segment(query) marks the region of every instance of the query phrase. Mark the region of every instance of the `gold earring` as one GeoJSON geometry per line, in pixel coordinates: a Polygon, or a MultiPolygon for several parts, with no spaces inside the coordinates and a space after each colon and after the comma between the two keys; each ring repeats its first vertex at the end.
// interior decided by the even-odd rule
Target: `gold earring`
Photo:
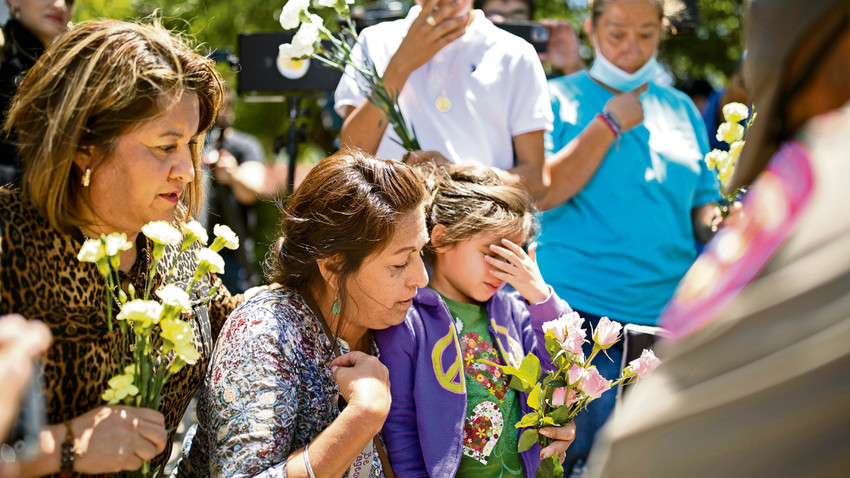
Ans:
{"type": "Polygon", "coordinates": [[[86,168],[86,169],[81,182],[83,187],[88,187],[90,183],[91,175],[91,170],[90,168],[86,168]]]}
{"type": "Polygon", "coordinates": [[[22,17],[20,8],[15,7],[17,8],[13,8],[11,12],[10,12],[12,17],[16,20],[20,21],[22,17]]]}

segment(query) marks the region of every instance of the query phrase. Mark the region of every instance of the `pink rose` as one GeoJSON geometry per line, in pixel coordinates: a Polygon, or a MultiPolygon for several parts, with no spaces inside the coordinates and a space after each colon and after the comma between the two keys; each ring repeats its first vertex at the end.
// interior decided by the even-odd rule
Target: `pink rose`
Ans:
{"type": "Polygon", "coordinates": [[[606,391],[610,389],[610,382],[601,375],[594,366],[586,371],[579,383],[579,389],[592,400],[598,398],[606,391]]]}
{"type": "Polygon", "coordinates": [[[622,326],[619,322],[612,321],[607,317],[601,317],[601,318],[594,332],[594,340],[598,346],[604,349],[608,348],[618,340],[622,326]]]}
{"type": "Polygon", "coordinates": [[[570,385],[576,384],[583,378],[585,374],[585,370],[581,367],[575,364],[568,370],[567,375],[568,381],[570,385]]]}
{"type": "Polygon", "coordinates": [[[569,406],[578,401],[575,390],[570,390],[567,393],[567,387],[558,387],[553,390],[552,401],[552,405],[558,407],[556,406],[564,405],[569,406]]]}
{"type": "Polygon", "coordinates": [[[566,324],[560,318],[550,321],[544,322],[542,325],[542,329],[544,334],[551,331],[555,336],[558,342],[563,342],[567,334],[566,329],[566,324]]]}
{"type": "Polygon", "coordinates": [[[584,335],[577,330],[572,328],[565,339],[561,344],[562,349],[572,353],[577,356],[583,361],[583,356],[582,347],[584,340],[584,335]]]}
{"type": "Polygon", "coordinates": [[[564,404],[567,394],[567,387],[558,387],[553,390],[552,399],[552,406],[559,406],[564,404]]]}
{"type": "Polygon", "coordinates": [[[641,355],[638,359],[632,360],[629,365],[632,370],[638,377],[642,378],[651,372],[661,364],[661,362],[650,349],[644,349],[641,355]]]}

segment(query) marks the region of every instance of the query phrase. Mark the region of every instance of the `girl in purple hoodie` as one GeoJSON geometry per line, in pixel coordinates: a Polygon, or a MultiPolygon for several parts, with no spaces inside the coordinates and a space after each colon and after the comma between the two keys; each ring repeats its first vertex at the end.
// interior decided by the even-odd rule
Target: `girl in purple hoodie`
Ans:
{"type": "Polygon", "coordinates": [[[432,177],[433,199],[426,216],[431,243],[425,248],[426,260],[433,270],[428,287],[419,289],[403,323],[375,333],[381,361],[389,368],[392,403],[383,431],[393,469],[399,477],[439,477],[462,476],[488,477],[533,476],[541,459],[565,452],[575,434],[574,426],[541,429],[541,434],[557,440],[543,450],[536,445],[526,452],[518,453],[518,431],[514,426],[528,410],[525,394],[508,387],[510,379],[497,368],[484,364],[481,360],[517,366],[529,351],[550,362],[544,346],[542,323],[573,311],[544,281],[535,262],[535,244],[522,248],[534,238],[537,227],[530,197],[520,189],[504,184],[490,168],[466,165],[453,167],[432,177]],[[502,290],[507,283],[515,290],[510,292],[502,290]]]}

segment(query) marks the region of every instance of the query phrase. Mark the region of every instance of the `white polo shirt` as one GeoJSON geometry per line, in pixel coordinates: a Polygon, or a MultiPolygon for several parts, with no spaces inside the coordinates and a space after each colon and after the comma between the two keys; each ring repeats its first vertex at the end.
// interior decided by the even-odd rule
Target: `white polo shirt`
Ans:
{"type": "MultiPolygon", "coordinates": [[[[474,18],[463,37],[446,46],[429,61],[410,75],[399,96],[400,107],[409,125],[413,127],[423,150],[436,150],[457,163],[477,162],[502,169],[510,169],[514,164],[512,137],[528,132],[552,130],[553,117],[545,75],[534,48],[525,40],[500,29],[487,20],[480,10],[474,10],[474,18]],[[452,105],[445,113],[436,107],[437,99],[444,93],[452,105]]],[[[421,9],[415,5],[404,19],[380,23],[363,30],[353,50],[353,59],[360,62],[365,54],[382,74],[421,9]]],[[[361,86],[353,77],[354,72],[351,68],[342,78],[335,92],[335,107],[338,112],[346,105],[357,107],[367,100],[364,81],[360,78],[361,86]]],[[[400,160],[406,151],[392,139],[398,137],[388,125],[375,156],[400,160]]]]}

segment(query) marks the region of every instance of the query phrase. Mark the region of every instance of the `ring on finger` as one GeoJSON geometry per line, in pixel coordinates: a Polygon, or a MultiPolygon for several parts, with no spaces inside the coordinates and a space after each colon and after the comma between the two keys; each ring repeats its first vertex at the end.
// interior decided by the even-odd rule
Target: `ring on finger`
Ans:
{"type": "Polygon", "coordinates": [[[434,17],[430,15],[426,17],[425,21],[427,24],[431,26],[435,26],[436,25],[436,21],[434,17]]]}

